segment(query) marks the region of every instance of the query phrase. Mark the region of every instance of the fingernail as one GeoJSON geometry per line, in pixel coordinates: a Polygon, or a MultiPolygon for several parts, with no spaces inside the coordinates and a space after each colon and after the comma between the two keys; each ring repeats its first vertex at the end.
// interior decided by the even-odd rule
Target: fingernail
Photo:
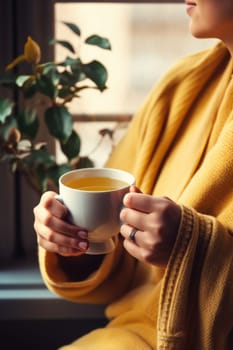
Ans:
{"type": "Polygon", "coordinates": [[[87,233],[86,231],[78,231],[77,235],[78,235],[79,238],[83,239],[87,239],[88,234],[87,233]]]}
{"type": "Polygon", "coordinates": [[[78,245],[81,250],[85,250],[89,247],[88,246],[87,242],[79,242],[79,244],[78,245]]]}

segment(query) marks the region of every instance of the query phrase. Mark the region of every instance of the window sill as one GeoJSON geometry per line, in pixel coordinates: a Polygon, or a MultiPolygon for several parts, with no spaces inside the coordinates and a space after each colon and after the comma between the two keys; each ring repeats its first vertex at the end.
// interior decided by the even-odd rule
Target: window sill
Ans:
{"type": "Polygon", "coordinates": [[[50,292],[45,286],[42,280],[37,264],[30,262],[15,262],[6,266],[0,266],[0,320],[29,320],[68,319],[105,319],[103,305],[95,305],[74,303],[63,299],[50,292]]]}

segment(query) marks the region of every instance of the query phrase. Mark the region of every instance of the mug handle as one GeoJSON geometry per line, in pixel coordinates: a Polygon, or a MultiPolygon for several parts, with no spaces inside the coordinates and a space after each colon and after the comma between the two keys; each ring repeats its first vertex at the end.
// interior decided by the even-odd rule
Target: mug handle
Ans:
{"type": "Polygon", "coordinates": [[[64,205],[64,202],[61,196],[62,195],[57,194],[57,196],[56,194],[54,198],[62,204],[64,205]]]}
{"type": "MultiPolygon", "coordinates": [[[[71,214],[70,213],[68,209],[68,212],[65,218],[65,222],[66,221],[70,223],[73,223],[71,214]]],[[[54,198],[59,202],[64,205],[65,205],[63,200],[61,196],[62,195],[56,194],[54,198]]]]}

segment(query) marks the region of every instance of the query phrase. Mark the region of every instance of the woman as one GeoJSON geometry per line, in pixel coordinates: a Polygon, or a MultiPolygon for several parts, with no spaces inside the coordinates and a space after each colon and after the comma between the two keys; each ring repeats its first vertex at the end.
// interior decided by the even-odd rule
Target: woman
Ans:
{"type": "Polygon", "coordinates": [[[116,250],[105,256],[90,256],[83,254],[88,246],[88,233],[65,222],[66,208],[54,199],[55,193],[45,192],[35,210],[35,225],[39,246],[39,258],[42,275],[49,289],[65,298],[81,302],[108,303],[106,314],[110,321],[105,329],[97,329],[64,348],[85,350],[94,349],[164,349],[215,350],[233,349],[233,287],[231,282],[233,271],[233,115],[233,0],[195,0],[186,4],[190,20],[190,31],[197,38],[217,38],[221,40],[215,47],[188,57],[177,63],[156,86],[142,108],[134,118],[126,134],[109,159],[107,166],[122,168],[131,172],[136,176],[137,184],[124,198],[125,207],[120,214],[123,223],[116,250]]]}

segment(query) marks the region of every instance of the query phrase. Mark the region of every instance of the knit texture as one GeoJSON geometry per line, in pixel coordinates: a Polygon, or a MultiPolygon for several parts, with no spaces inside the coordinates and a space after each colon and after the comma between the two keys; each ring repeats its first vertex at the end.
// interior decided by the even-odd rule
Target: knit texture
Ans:
{"type": "MultiPolygon", "coordinates": [[[[167,196],[179,203],[182,209],[182,217],[176,242],[166,269],[160,268],[137,262],[122,247],[120,238],[115,251],[105,257],[98,271],[94,272],[87,280],[79,282],[70,279],[56,254],[49,253],[40,248],[39,257],[41,272],[45,282],[49,289],[67,299],[80,302],[107,303],[106,314],[110,321],[107,327],[90,333],[64,348],[68,350],[76,349],[85,350],[127,350],[131,349],[146,350],[152,349],[165,350],[229,350],[233,348],[228,338],[233,328],[233,289],[231,281],[233,274],[233,100],[232,59],[223,44],[219,43],[215,47],[185,58],[176,64],[155,87],[143,106],[135,116],[125,135],[113,152],[106,166],[124,169],[134,173],[138,185],[143,192],[158,196],[167,196]]],[[[76,265],[77,273],[82,268],[77,257],[76,265]]]]}

